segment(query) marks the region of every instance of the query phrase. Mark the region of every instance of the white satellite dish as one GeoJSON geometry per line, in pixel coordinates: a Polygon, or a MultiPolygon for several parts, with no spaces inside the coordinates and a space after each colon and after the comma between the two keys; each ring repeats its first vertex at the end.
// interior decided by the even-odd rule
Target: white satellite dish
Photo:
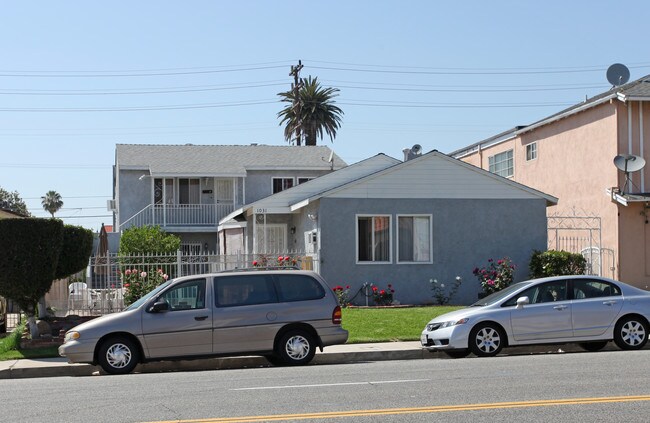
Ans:
{"type": "Polygon", "coordinates": [[[638,171],[644,168],[646,163],[644,158],[634,155],[617,155],[614,159],[614,163],[617,168],[625,173],[626,180],[622,192],[624,194],[627,188],[630,181],[630,173],[638,171]]]}
{"type": "Polygon", "coordinates": [[[628,68],[624,65],[619,63],[615,63],[608,68],[606,73],[607,79],[614,87],[622,85],[628,82],[630,77],[630,72],[628,68]]]}
{"type": "Polygon", "coordinates": [[[421,145],[420,144],[416,144],[412,146],[411,151],[412,153],[417,155],[421,153],[422,149],[421,145]]]}

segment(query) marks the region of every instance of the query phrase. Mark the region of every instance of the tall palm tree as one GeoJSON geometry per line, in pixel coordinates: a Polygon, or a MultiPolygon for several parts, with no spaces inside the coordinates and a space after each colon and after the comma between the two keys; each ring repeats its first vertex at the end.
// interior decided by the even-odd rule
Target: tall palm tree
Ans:
{"type": "Polygon", "coordinates": [[[42,203],[43,208],[48,212],[54,217],[54,214],[63,206],[63,202],[60,194],[55,191],[51,190],[46,193],[46,195],[41,197],[42,203]]]}
{"type": "Polygon", "coordinates": [[[292,90],[277,94],[282,97],[281,101],[289,104],[277,114],[281,120],[280,125],[285,124],[284,135],[286,140],[291,142],[295,133],[301,134],[296,141],[297,145],[301,145],[301,139],[304,135],[305,145],[315,146],[318,138],[323,138],[323,133],[327,134],[333,142],[340,125],[343,112],[340,108],[334,105],[333,97],[338,96],[339,89],[330,87],[326,88],[321,87],[316,77],[302,78],[298,92],[292,90]]]}

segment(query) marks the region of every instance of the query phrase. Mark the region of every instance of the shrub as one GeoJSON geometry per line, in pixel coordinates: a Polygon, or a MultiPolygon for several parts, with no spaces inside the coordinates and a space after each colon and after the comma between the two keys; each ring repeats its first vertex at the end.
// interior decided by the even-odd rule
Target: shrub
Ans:
{"type": "Polygon", "coordinates": [[[166,232],[158,226],[144,226],[142,227],[130,227],[123,231],[120,239],[119,256],[126,256],[136,254],[146,254],[150,253],[157,254],[167,254],[174,253],[180,249],[181,239],[177,236],[166,232]]]}
{"type": "Polygon", "coordinates": [[[499,291],[510,285],[514,279],[514,273],[515,267],[507,256],[499,260],[488,259],[488,266],[481,268],[474,268],[473,273],[479,280],[481,284],[484,293],[489,294],[499,291]]]}
{"type": "Polygon", "coordinates": [[[162,269],[152,270],[148,272],[134,268],[124,270],[121,274],[124,290],[124,300],[127,305],[131,304],[164,282],[168,279],[168,275],[164,273],[162,269]]]}
{"type": "Polygon", "coordinates": [[[586,268],[586,260],[581,254],[564,251],[551,250],[543,252],[536,251],[532,254],[529,266],[530,274],[530,278],[536,278],[567,275],[578,275],[585,274],[586,268]]]}
{"type": "Polygon", "coordinates": [[[461,276],[456,276],[455,280],[450,289],[447,288],[444,283],[440,283],[435,279],[430,279],[431,288],[433,292],[433,297],[438,305],[444,305],[449,303],[458,290],[462,282],[461,276]]]}
{"type": "Polygon", "coordinates": [[[253,267],[294,267],[299,266],[299,257],[283,256],[276,256],[260,254],[257,259],[252,262],[253,267]]]}
{"type": "Polygon", "coordinates": [[[92,231],[78,226],[65,225],[63,229],[63,239],[62,250],[59,258],[55,275],[55,279],[60,279],[74,274],[86,268],[89,259],[92,253],[93,239],[92,231]]]}
{"type": "Polygon", "coordinates": [[[346,285],[345,289],[343,286],[339,285],[338,285],[333,288],[333,290],[336,296],[341,307],[347,307],[350,303],[349,293],[350,291],[350,285],[346,285]]]}
{"type": "Polygon", "coordinates": [[[371,285],[372,293],[372,297],[377,306],[387,306],[392,305],[394,299],[394,295],[395,291],[390,283],[388,284],[386,289],[382,289],[375,285],[371,285]]]}

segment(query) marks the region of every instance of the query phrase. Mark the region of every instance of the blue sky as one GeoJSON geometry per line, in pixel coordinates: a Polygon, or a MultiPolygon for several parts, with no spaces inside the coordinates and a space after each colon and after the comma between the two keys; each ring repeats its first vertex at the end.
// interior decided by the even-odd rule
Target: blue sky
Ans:
{"type": "Polygon", "coordinates": [[[453,2],[423,1],[400,2],[378,1],[117,1],[105,2],[65,1],[5,2],[0,19],[0,187],[19,193],[35,216],[47,216],[39,200],[49,189],[61,193],[65,206],[58,214],[65,222],[98,230],[102,222],[112,223],[105,204],[112,194],[112,168],[116,143],[177,144],[250,144],[287,145],[276,114],[282,108],[276,93],[290,89],[289,67],[300,59],[304,65],[301,76],[317,76],[323,85],[341,89],[337,102],[345,114],[335,141],[321,140],[350,164],[381,152],[401,160],[403,149],[417,143],[427,150],[449,152],[513,127],[528,124],[610,88],[604,74],[610,63],[625,63],[630,69],[632,81],[650,73],[646,2],[572,1],[475,1],[453,2]]]}

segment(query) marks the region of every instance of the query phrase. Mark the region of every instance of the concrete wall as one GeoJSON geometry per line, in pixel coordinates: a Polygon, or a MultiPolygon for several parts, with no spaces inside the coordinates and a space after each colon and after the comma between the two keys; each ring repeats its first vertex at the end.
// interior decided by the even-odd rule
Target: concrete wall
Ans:
{"type": "MultiPolygon", "coordinates": [[[[468,304],[477,300],[480,284],[472,272],[473,268],[486,266],[489,258],[497,259],[506,256],[510,257],[516,265],[515,280],[525,280],[528,276],[528,263],[533,250],[545,250],[547,242],[545,200],[500,200],[442,199],[418,200],[370,199],[366,200],[323,198],[320,205],[318,221],[321,228],[321,273],[331,286],[339,285],[350,285],[354,293],[367,281],[383,287],[390,283],[396,290],[395,299],[404,304],[425,304],[433,302],[429,280],[433,278],[450,285],[458,275],[463,279],[462,287],[452,301],[456,304],[468,304]],[[432,214],[433,236],[433,264],[396,264],[396,214],[432,214]],[[356,264],[356,214],[382,214],[391,213],[392,237],[392,264],[356,264]]],[[[359,296],[356,303],[363,304],[363,297],[359,296]]]]}

